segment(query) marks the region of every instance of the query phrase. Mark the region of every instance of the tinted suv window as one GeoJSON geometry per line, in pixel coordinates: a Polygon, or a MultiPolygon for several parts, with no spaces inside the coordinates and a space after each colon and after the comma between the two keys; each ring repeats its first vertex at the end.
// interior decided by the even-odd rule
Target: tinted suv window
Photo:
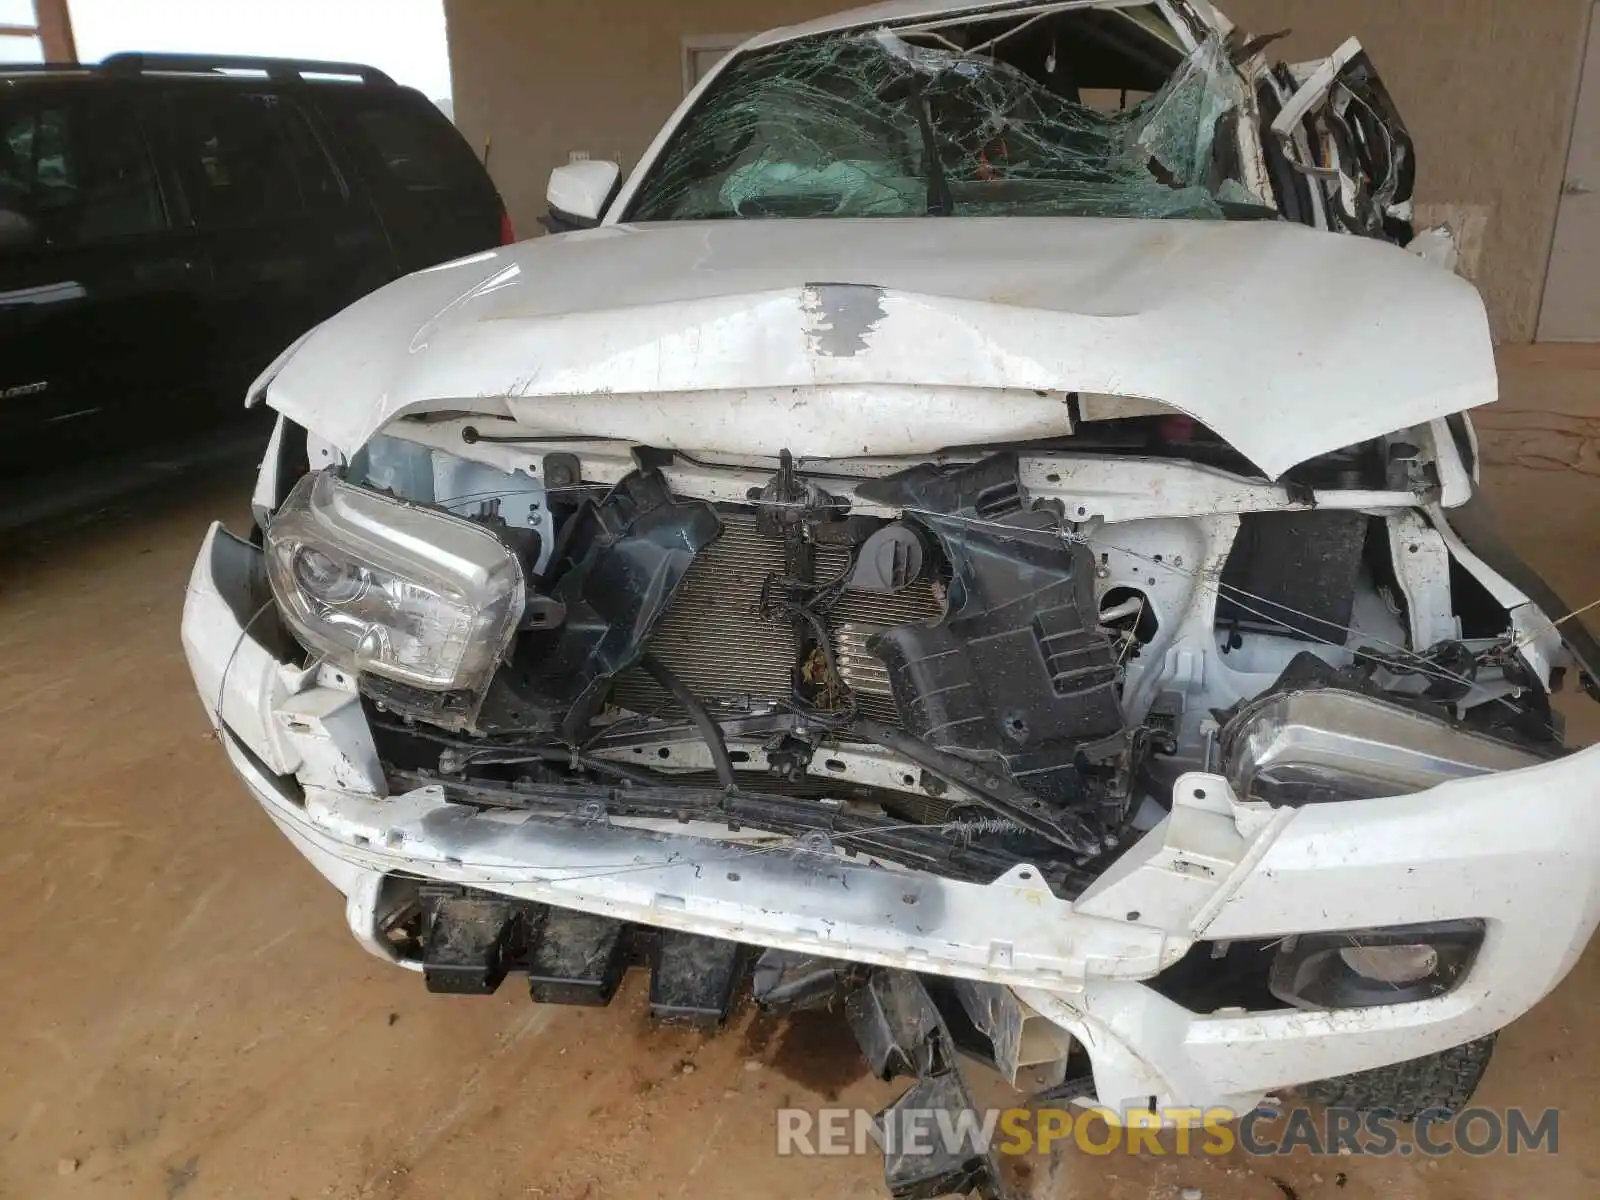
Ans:
{"type": "Polygon", "coordinates": [[[279,108],[279,117],[288,140],[302,197],[307,207],[317,211],[344,205],[348,196],[320,140],[308,124],[303,114],[290,104],[282,104],[279,108]]]}
{"type": "Polygon", "coordinates": [[[278,115],[279,100],[275,95],[233,92],[204,94],[197,88],[172,104],[177,117],[177,146],[187,174],[193,216],[202,227],[222,228],[265,223],[302,211],[291,146],[278,115]]]}
{"type": "Polygon", "coordinates": [[[164,206],[139,125],[133,112],[114,103],[84,99],[74,102],[55,100],[10,106],[0,113],[0,207],[30,223],[37,239],[50,246],[76,246],[157,231],[166,227],[164,206]]]}
{"type": "Polygon", "coordinates": [[[353,117],[360,134],[372,148],[393,182],[406,191],[424,193],[468,190],[462,183],[459,162],[460,148],[445,139],[455,137],[449,130],[435,128],[431,121],[401,109],[370,107],[355,110],[353,117]]]}

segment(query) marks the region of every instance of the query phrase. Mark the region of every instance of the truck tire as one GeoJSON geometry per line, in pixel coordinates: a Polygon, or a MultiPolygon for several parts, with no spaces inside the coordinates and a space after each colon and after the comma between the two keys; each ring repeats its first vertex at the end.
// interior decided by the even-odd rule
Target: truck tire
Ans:
{"type": "Polygon", "coordinates": [[[1410,1122],[1427,1110],[1437,1110],[1451,1116],[1465,1107],[1481,1081],[1491,1057],[1497,1035],[1493,1034],[1475,1041],[1413,1060],[1301,1085],[1299,1095],[1328,1107],[1350,1108],[1365,1112],[1383,1109],[1395,1113],[1399,1120],[1410,1122]]]}

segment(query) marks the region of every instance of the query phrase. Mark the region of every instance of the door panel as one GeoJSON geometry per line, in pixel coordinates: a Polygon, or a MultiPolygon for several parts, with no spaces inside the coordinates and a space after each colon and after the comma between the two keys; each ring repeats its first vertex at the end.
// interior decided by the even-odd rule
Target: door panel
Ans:
{"type": "Polygon", "coordinates": [[[1538,341],[1577,342],[1600,341],[1600,31],[1592,14],[1565,176],[1537,333],[1538,341]]]}
{"type": "Polygon", "coordinates": [[[195,229],[211,266],[207,376],[218,421],[238,413],[248,383],[287,345],[380,280],[371,280],[374,257],[382,264],[388,251],[376,222],[352,198],[295,102],[275,91],[195,86],[176,90],[167,98],[173,131],[173,150],[195,229]]]}
{"type": "Polygon", "coordinates": [[[187,344],[195,337],[206,268],[171,232],[167,208],[134,105],[114,89],[13,93],[0,110],[0,208],[24,233],[0,247],[0,460],[11,472],[43,470],[130,449],[158,439],[174,398],[195,385],[187,344]]]}

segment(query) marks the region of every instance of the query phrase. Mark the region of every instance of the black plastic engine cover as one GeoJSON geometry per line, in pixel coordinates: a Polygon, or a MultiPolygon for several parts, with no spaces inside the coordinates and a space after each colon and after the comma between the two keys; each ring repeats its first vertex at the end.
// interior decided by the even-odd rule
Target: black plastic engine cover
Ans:
{"type": "Polygon", "coordinates": [[[557,628],[528,630],[520,635],[512,663],[497,676],[480,724],[582,730],[599,706],[613,677],[639,661],[696,555],[721,533],[722,523],[709,503],[674,500],[658,470],[630,473],[600,503],[588,502],[565,524],[553,557],[546,594],[564,608],[564,620],[557,628]]]}
{"type": "Polygon", "coordinates": [[[1080,745],[1120,732],[1123,727],[1109,642],[1100,631],[1093,587],[1093,558],[1085,546],[1062,541],[1047,515],[1024,512],[1014,456],[1000,455],[956,472],[932,475],[929,468],[876,482],[937,536],[953,569],[946,614],[937,624],[897,626],[873,639],[868,648],[886,664],[901,722],[909,732],[941,750],[969,757],[1001,758],[1017,783],[1042,798],[1066,804],[1082,798],[1081,780],[1073,764],[1080,745]]]}

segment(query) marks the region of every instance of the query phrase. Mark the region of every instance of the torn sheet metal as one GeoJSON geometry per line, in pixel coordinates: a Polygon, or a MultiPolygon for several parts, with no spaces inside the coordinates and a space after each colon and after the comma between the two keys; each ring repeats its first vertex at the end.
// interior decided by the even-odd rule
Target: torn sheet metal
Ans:
{"type": "Polygon", "coordinates": [[[1411,136],[1381,77],[1357,39],[1349,38],[1324,60],[1293,69],[1300,85],[1273,121],[1271,131],[1297,169],[1325,184],[1333,226],[1346,232],[1405,244],[1411,239],[1414,213],[1415,153],[1411,136]],[[1298,149],[1296,135],[1310,127],[1315,146],[1309,157],[1298,149]]]}

